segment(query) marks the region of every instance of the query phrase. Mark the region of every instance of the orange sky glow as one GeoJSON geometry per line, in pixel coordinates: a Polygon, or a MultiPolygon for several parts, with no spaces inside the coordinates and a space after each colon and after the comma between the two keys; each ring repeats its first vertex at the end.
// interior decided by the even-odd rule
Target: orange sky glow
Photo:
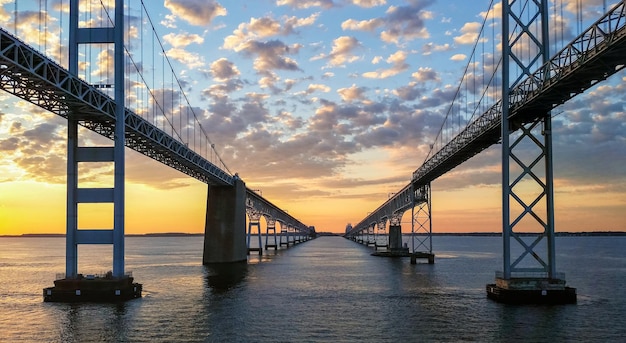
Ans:
{"type": "MultiPolygon", "coordinates": [[[[229,169],[240,176],[250,189],[259,190],[264,197],[316,231],[344,232],[348,223],[356,224],[409,182],[412,174],[423,162],[447,114],[487,10],[488,1],[354,1],[336,2],[276,1],[271,7],[253,6],[245,2],[210,1],[216,5],[199,14],[186,10],[183,0],[154,2],[153,15],[171,62],[201,122],[229,169]]],[[[621,71],[554,110],[553,128],[556,231],[626,231],[626,71],[621,71]]],[[[67,121],[0,90],[0,235],[65,232],[67,121]]],[[[135,152],[126,149],[126,234],[178,232],[203,233],[208,186],[135,152]]],[[[432,182],[432,232],[502,232],[500,146],[496,144],[432,182]]],[[[31,20],[14,21],[12,2],[0,6],[0,25],[34,47],[67,65],[65,46],[68,22],[57,19],[68,10],[57,5],[40,14],[51,29],[45,37],[31,20]]],[[[80,205],[78,226],[83,229],[112,228],[112,205],[80,205]]],[[[79,169],[80,186],[112,185],[111,165],[101,164],[79,169]]],[[[111,60],[103,53],[85,57],[90,63],[81,64],[81,76],[93,77],[96,84],[111,60]]],[[[129,8],[129,35],[150,31],[138,20],[140,8],[129,8]]],[[[569,34],[576,26],[574,13],[568,8],[553,13],[569,34]]],[[[172,104],[171,115],[180,125],[180,140],[192,141],[183,124],[182,104],[172,104]]],[[[82,128],[79,135],[83,145],[109,145],[107,140],[82,128]]],[[[602,6],[585,1],[585,12],[595,19],[602,6]]],[[[23,2],[19,10],[29,15],[38,11],[36,2],[23,2]]],[[[483,40],[492,46],[498,43],[499,26],[483,40]]],[[[403,233],[412,230],[409,210],[402,219],[403,233]]],[[[485,66],[474,79],[489,78],[489,62],[485,66]]],[[[127,103],[138,98],[129,90],[127,103]]],[[[498,50],[489,48],[486,57],[498,50]]]]}

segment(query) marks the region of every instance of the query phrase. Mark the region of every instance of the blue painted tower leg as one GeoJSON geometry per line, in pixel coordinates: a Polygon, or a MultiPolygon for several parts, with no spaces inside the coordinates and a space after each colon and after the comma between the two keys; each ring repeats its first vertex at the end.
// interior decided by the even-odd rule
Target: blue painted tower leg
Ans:
{"type": "Polygon", "coordinates": [[[229,263],[232,262],[247,262],[246,230],[246,189],[245,184],[241,179],[236,179],[234,186],[213,186],[209,185],[208,190],[203,257],[203,264],[229,263]]]}
{"type": "Polygon", "coordinates": [[[124,266],[125,184],[125,124],[124,39],[124,0],[115,0],[115,13],[114,26],[101,28],[79,27],[79,0],[71,0],[70,5],[69,72],[79,76],[79,45],[84,44],[101,44],[105,43],[114,45],[114,82],[115,122],[113,146],[107,147],[80,147],[78,141],[78,124],[87,122],[92,119],[83,116],[78,110],[73,109],[68,115],[67,177],[66,268],[65,277],[54,281],[55,286],[44,289],[44,301],[76,302],[81,301],[123,301],[141,296],[141,285],[133,282],[133,278],[125,272],[124,266]],[[84,276],[78,272],[78,244],[106,244],[113,245],[113,270],[103,275],[88,274],[84,276]],[[114,170],[114,188],[80,188],[78,182],[78,166],[80,162],[84,163],[101,162],[113,162],[114,170]],[[78,210],[81,204],[113,203],[113,228],[106,230],[80,229],[78,223],[78,210]]]}

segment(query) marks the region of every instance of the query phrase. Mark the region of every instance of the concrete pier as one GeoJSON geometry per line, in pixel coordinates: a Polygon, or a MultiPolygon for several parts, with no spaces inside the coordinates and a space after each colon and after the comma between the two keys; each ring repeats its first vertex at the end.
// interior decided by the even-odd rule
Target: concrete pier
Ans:
{"type": "Polygon", "coordinates": [[[230,186],[208,186],[208,193],[205,228],[203,258],[203,265],[219,263],[241,262],[247,260],[246,231],[246,208],[245,204],[246,194],[245,182],[236,178],[234,187],[230,186]]]}
{"type": "Polygon", "coordinates": [[[575,304],[577,301],[576,289],[566,286],[565,280],[556,278],[555,279],[542,277],[525,277],[506,279],[500,277],[496,277],[496,284],[487,284],[486,289],[488,298],[502,303],[515,304],[575,304]]]}
{"type": "Polygon", "coordinates": [[[134,277],[127,275],[120,277],[114,277],[111,271],[104,275],[85,275],[79,274],[75,277],[67,278],[62,278],[54,281],[54,287],[43,288],[43,294],[44,302],[121,302],[142,297],[142,285],[138,283],[134,283],[134,277]]]}
{"type": "Polygon", "coordinates": [[[395,252],[401,252],[405,250],[406,249],[408,253],[408,248],[403,248],[402,243],[402,237],[401,226],[399,225],[390,225],[389,230],[389,245],[390,251],[395,252]]]}

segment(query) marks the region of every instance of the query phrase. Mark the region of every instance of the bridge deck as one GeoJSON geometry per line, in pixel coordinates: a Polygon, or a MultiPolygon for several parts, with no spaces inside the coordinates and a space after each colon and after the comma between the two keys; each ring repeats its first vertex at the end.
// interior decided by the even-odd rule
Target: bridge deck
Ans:
{"type": "MultiPolygon", "coordinates": [[[[112,140],[115,126],[115,104],[113,99],[93,86],[73,75],[68,71],[0,27],[0,88],[40,107],[63,117],[73,116],[83,126],[112,140]]],[[[209,161],[163,131],[126,108],[126,145],[130,148],[208,184],[215,185],[233,185],[233,177],[209,161]]]]}

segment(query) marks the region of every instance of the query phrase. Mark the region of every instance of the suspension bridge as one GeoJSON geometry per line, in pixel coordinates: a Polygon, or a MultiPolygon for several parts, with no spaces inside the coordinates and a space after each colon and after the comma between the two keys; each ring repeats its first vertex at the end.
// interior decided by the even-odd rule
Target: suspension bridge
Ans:
{"type": "MultiPolygon", "coordinates": [[[[124,269],[124,214],[125,146],[130,148],[208,185],[203,264],[209,264],[247,261],[246,255],[253,251],[262,254],[260,218],[266,217],[266,236],[265,249],[294,245],[314,237],[314,227],[306,225],[253,190],[249,189],[237,175],[230,172],[217,153],[194,113],[187,107],[187,123],[176,128],[171,117],[173,109],[165,109],[166,98],[156,98],[154,86],[145,81],[143,85],[153,104],[152,122],[148,119],[151,113],[144,113],[144,118],[135,112],[147,111],[141,108],[131,109],[126,106],[125,54],[128,50],[124,40],[124,2],[119,0],[98,10],[105,13],[104,20],[89,27],[79,26],[80,16],[79,1],[69,1],[69,69],[63,67],[4,29],[0,28],[0,87],[5,91],[68,120],[66,267],[66,273],[55,282],[55,287],[44,289],[44,301],[112,300],[133,298],[141,295],[141,288],[124,269]],[[85,244],[113,244],[113,269],[110,274],[86,279],[78,271],[78,246],[85,244]],[[79,68],[82,47],[112,45],[114,49],[105,48],[104,55],[112,51],[113,65],[99,82],[87,82],[87,71],[81,79],[79,68]],[[103,163],[114,163],[114,184],[112,188],[95,188],[79,187],[78,163],[103,163]],[[112,229],[85,229],[78,226],[78,204],[103,204],[113,204],[114,225],[112,229]],[[113,146],[79,146],[79,125],[113,141],[113,146]],[[182,130],[190,125],[194,128],[193,139],[190,134],[184,140],[182,130]],[[251,247],[251,235],[259,238],[258,247],[251,247]],[[280,225],[279,236],[276,231],[276,222],[280,225]],[[208,159],[207,151],[215,158],[208,159]],[[246,215],[248,223],[246,243],[246,215]]],[[[172,73],[172,86],[181,84],[172,73]]],[[[182,86],[178,97],[183,96],[182,86]]],[[[134,61],[129,53],[128,60],[134,61]]]]}
{"type": "MultiPolygon", "coordinates": [[[[116,0],[114,5],[103,6],[100,21],[81,17],[77,1],[69,1],[69,32],[68,63],[66,68],[48,56],[55,47],[44,47],[44,54],[17,37],[17,14],[13,30],[0,28],[0,86],[5,91],[66,119],[68,123],[66,272],[64,278],[72,297],[82,295],[75,285],[81,282],[77,269],[78,244],[113,244],[113,272],[107,278],[115,280],[111,297],[136,297],[136,287],[120,290],[120,283],[131,285],[133,280],[124,271],[124,149],[128,147],[208,185],[203,264],[245,261],[250,251],[262,251],[260,218],[266,217],[265,249],[286,246],[308,240],[315,234],[314,228],[303,223],[246,186],[237,174],[231,173],[218,154],[183,92],[181,83],[171,69],[171,90],[150,82],[142,72],[141,62],[125,42],[124,1],[116,0]],[[113,203],[114,226],[109,231],[78,228],[78,205],[84,203],[113,203]],[[113,163],[115,184],[110,188],[80,188],[78,182],[78,163],[113,163]],[[112,140],[113,146],[80,146],[80,126],[112,140]],[[91,47],[98,49],[97,58],[110,60],[111,66],[96,80],[83,66],[92,63],[91,47]],[[130,97],[128,90],[143,89],[143,94],[130,97]],[[258,249],[250,246],[253,235],[259,238],[258,249]],[[276,231],[276,222],[280,224],[280,236],[276,231]],[[131,107],[129,98],[136,99],[131,107]]],[[[411,256],[412,262],[424,256],[433,264],[431,208],[432,181],[494,144],[502,144],[503,271],[496,273],[496,283],[487,285],[488,296],[501,301],[573,302],[576,298],[575,290],[565,286],[565,277],[556,271],[554,236],[551,131],[551,110],[622,69],[626,61],[625,2],[619,1],[585,31],[555,54],[550,54],[548,1],[504,2],[501,19],[503,43],[499,61],[494,52],[491,66],[497,66],[481,91],[463,125],[446,120],[423,165],[416,169],[408,183],[360,222],[347,228],[345,236],[363,244],[379,246],[379,236],[383,236],[390,255],[411,256]],[[401,217],[411,209],[411,247],[402,246],[401,217]],[[538,193],[529,199],[517,189],[532,182],[538,193]],[[529,158],[526,150],[518,152],[520,146],[535,148],[539,152],[529,158]]],[[[484,22],[483,29],[498,20],[499,16],[492,7],[489,11],[492,23],[484,22]]],[[[472,78],[469,63],[461,84],[472,78]]],[[[162,72],[172,66],[164,55],[162,72]]]]}
{"type": "Polygon", "coordinates": [[[547,1],[532,1],[522,2],[508,1],[503,4],[502,37],[507,37],[502,46],[502,66],[501,99],[477,116],[472,116],[465,126],[459,126],[458,133],[441,144],[412,175],[410,182],[354,226],[348,225],[344,236],[363,244],[389,248],[388,256],[410,256],[412,264],[419,258],[427,258],[430,264],[435,262],[432,247],[431,182],[442,175],[494,144],[502,144],[503,271],[496,272],[496,283],[487,285],[488,297],[505,302],[576,302],[575,289],[565,286],[565,276],[556,272],[553,188],[551,110],[623,69],[626,63],[626,15],[624,2],[619,2],[581,34],[555,54],[549,57],[549,14],[547,1]],[[402,246],[401,219],[407,210],[411,210],[411,247],[402,246]],[[535,193],[530,196],[524,195],[528,188],[528,183],[535,185],[535,193]],[[535,154],[528,154],[521,146],[534,148],[535,154]],[[512,69],[519,70],[516,76],[512,69]]]}

